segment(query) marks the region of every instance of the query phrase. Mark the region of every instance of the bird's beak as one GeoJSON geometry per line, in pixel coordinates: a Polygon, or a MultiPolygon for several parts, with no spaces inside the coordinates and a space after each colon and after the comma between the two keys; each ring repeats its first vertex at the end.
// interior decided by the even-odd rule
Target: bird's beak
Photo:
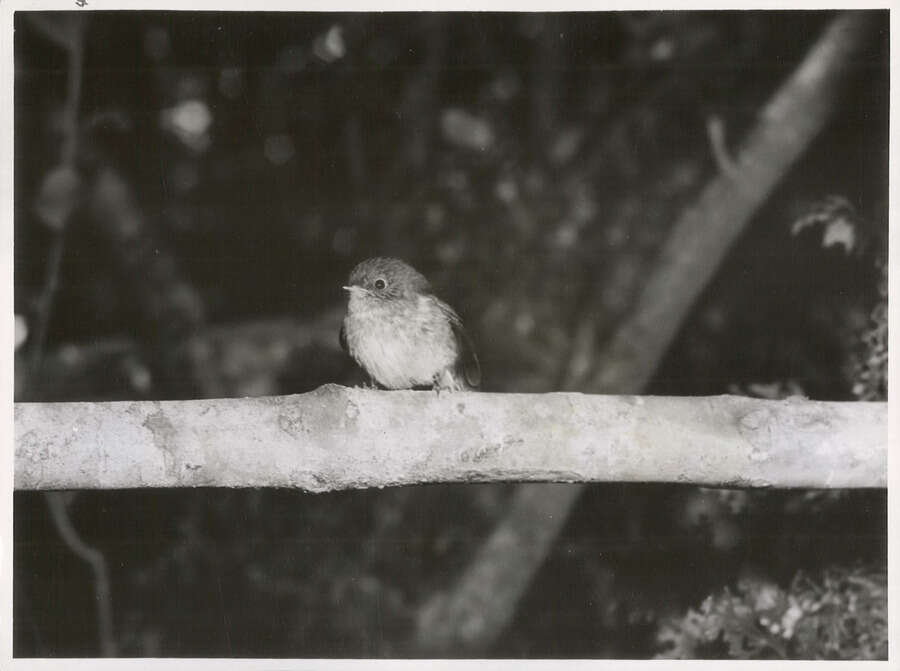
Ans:
{"type": "Polygon", "coordinates": [[[356,285],[351,285],[341,287],[352,294],[357,292],[362,293],[369,293],[368,290],[363,287],[356,285]]]}

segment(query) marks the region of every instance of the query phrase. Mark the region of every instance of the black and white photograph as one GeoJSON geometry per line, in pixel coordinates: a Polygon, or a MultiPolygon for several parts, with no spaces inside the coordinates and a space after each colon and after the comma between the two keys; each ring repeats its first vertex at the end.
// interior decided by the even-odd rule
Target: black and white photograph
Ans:
{"type": "Polygon", "coordinates": [[[98,0],[73,0],[67,9],[10,8],[11,98],[11,301],[11,531],[1,573],[11,584],[12,661],[99,658],[251,660],[343,660],[888,660],[888,268],[890,108],[890,14],[888,9],[549,11],[301,11],[108,8],[98,0]]]}

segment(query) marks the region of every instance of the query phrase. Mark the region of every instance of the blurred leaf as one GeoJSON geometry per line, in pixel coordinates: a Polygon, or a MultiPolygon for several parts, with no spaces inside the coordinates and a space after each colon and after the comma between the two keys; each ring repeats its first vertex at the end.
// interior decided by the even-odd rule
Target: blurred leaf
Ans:
{"type": "Polygon", "coordinates": [[[738,583],[736,592],[727,588],[706,598],[698,611],[691,609],[684,616],[666,621],[660,626],[657,641],[668,648],[657,657],[676,658],[695,658],[718,641],[725,643],[731,658],[852,659],[887,659],[887,591],[886,574],[883,570],[859,567],[848,568],[836,566],[827,569],[814,578],[799,572],[786,591],[768,579],[746,578],[738,583]]]}
{"type": "Polygon", "coordinates": [[[204,101],[196,99],[189,99],[181,102],[173,107],[163,110],[161,118],[162,127],[173,133],[187,146],[197,152],[201,152],[208,148],[211,141],[208,132],[213,120],[212,112],[204,101]]]}
{"type": "Polygon", "coordinates": [[[55,231],[62,231],[65,227],[72,212],[77,205],[80,197],[81,179],[77,171],[70,165],[60,165],[49,172],[41,185],[35,205],[35,213],[45,226],[55,231]]]}
{"type": "Polygon", "coordinates": [[[14,334],[15,350],[18,350],[23,343],[28,339],[28,329],[27,322],[24,316],[17,314],[15,316],[15,327],[14,334]]]}
{"type": "Polygon", "coordinates": [[[346,47],[343,35],[343,28],[339,25],[332,25],[325,34],[317,37],[314,43],[313,51],[316,56],[327,63],[331,63],[344,57],[346,53],[346,47]]]}
{"type": "Polygon", "coordinates": [[[843,245],[847,253],[851,252],[856,244],[855,227],[844,219],[838,219],[830,222],[826,227],[823,239],[823,246],[827,248],[836,245],[843,245]]]}
{"type": "Polygon", "coordinates": [[[585,138],[585,134],[583,129],[579,127],[565,129],[556,136],[550,149],[550,157],[553,162],[558,165],[563,165],[571,160],[581,147],[585,138]]]}
{"type": "Polygon", "coordinates": [[[849,254],[857,247],[857,236],[856,229],[858,222],[858,216],[855,209],[847,199],[839,196],[829,196],[812,207],[808,213],[793,222],[790,233],[795,236],[806,229],[821,225],[823,229],[822,245],[826,248],[842,244],[845,252],[849,254]]]}
{"type": "Polygon", "coordinates": [[[860,329],[858,348],[851,359],[852,392],[859,400],[870,401],[887,400],[888,373],[888,263],[880,258],[877,263],[881,275],[878,287],[879,299],[872,310],[867,324],[860,329]]]}
{"type": "Polygon", "coordinates": [[[493,130],[488,122],[459,108],[451,108],[444,111],[441,120],[441,129],[446,140],[455,145],[463,148],[478,151],[485,151],[492,147],[495,139],[493,130]]]}
{"type": "Polygon", "coordinates": [[[271,134],[265,138],[263,153],[268,160],[275,165],[283,165],[295,156],[295,149],[293,139],[289,134],[271,134]]]}

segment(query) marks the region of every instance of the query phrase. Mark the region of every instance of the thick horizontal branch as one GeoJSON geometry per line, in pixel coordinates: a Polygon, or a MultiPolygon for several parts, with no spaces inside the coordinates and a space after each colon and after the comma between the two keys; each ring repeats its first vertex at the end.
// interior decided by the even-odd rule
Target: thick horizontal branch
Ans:
{"type": "Polygon", "coordinates": [[[15,487],[22,490],[199,487],[294,487],[312,492],[442,482],[548,481],[555,482],[671,482],[728,487],[886,487],[887,404],[762,400],[731,396],[693,398],[585,395],[577,393],[525,394],[388,392],[328,385],[308,394],[276,397],[149,402],[78,403],[22,403],[15,406],[15,487]]]}

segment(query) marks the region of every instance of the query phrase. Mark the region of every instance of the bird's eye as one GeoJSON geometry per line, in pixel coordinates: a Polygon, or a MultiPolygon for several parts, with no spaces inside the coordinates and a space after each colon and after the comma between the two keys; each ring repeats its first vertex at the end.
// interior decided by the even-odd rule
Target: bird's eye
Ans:
{"type": "Polygon", "coordinates": [[[386,286],[386,282],[384,279],[380,278],[374,282],[374,286],[376,290],[383,290],[386,286]]]}

